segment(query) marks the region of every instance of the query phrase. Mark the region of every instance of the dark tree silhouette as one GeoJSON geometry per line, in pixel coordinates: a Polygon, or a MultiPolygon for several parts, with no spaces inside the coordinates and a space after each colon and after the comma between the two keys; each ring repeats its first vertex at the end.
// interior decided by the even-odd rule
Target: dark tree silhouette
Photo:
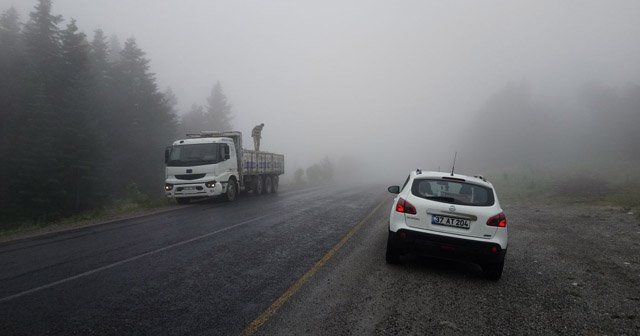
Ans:
{"type": "Polygon", "coordinates": [[[232,129],[232,125],[231,121],[234,117],[231,113],[231,106],[227,102],[227,98],[223,91],[222,86],[218,80],[214,86],[210,95],[207,99],[206,115],[208,122],[209,130],[218,131],[227,131],[232,129]]]}

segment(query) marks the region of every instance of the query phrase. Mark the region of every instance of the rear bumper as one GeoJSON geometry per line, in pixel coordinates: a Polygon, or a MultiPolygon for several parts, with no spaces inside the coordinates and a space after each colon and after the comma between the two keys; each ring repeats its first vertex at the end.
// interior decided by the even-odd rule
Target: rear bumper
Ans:
{"type": "Polygon", "coordinates": [[[469,261],[480,264],[489,263],[498,263],[503,261],[507,250],[502,248],[498,243],[492,242],[485,242],[445,236],[420,232],[405,229],[401,229],[396,232],[390,231],[390,243],[405,253],[409,253],[426,256],[432,256],[442,258],[469,261]]]}

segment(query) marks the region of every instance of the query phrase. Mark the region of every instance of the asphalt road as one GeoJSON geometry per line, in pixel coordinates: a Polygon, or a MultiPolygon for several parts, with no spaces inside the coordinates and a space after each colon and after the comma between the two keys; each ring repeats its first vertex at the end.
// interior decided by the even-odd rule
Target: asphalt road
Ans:
{"type": "Polygon", "coordinates": [[[640,224],[637,216],[618,209],[578,205],[571,206],[518,204],[503,204],[509,220],[510,242],[503,279],[495,283],[482,278],[478,266],[407,256],[401,266],[390,266],[384,262],[388,212],[392,197],[383,186],[320,188],[288,192],[260,197],[246,197],[234,203],[204,202],[168,212],[71,231],[0,244],[0,335],[83,335],[234,335],[254,332],[260,335],[350,335],[495,334],[640,335],[640,224]]]}
{"type": "Polygon", "coordinates": [[[258,197],[248,196],[233,203],[218,202],[203,202],[173,211],[61,233],[0,244],[0,335],[24,334],[99,335],[145,334],[238,335],[275,299],[311,267],[382,200],[389,197],[383,187],[354,188],[320,188],[288,192],[258,197]]]}

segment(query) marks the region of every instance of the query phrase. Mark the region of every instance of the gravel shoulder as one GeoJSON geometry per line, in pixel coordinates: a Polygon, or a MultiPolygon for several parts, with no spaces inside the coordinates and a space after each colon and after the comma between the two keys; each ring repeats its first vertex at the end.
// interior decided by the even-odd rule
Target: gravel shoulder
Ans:
{"type": "Polygon", "coordinates": [[[640,222],[637,215],[618,208],[580,204],[568,205],[553,205],[518,203],[503,205],[509,221],[510,239],[504,275],[498,283],[483,279],[478,266],[432,259],[409,257],[399,266],[387,265],[384,260],[388,212],[391,204],[390,200],[373,219],[367,223],[335,257],[257,332],[264,335],[313,334],[358,335],[363,334],[387,335],[532,334],[599,335],[640,335],[640,222]]]}

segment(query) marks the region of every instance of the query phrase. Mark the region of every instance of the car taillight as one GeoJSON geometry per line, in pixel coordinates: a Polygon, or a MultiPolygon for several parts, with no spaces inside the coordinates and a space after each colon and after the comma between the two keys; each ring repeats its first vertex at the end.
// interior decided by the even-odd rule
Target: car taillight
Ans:
{"type": "Polygon", "coordinates": [[[417,214],[416,208],[413,205],[402,198],[400,198],[397,203],[396,206],[396,211],[402,213],[413,214],[417,214]]]}
{"type": "Polygon", "coordinates": [[[492,226],[499,227],[503,228],[507,226],[507,222],[505,214],[502,212],[498,214],[489,218],[486,223],[488,226],[492,226]]]}

